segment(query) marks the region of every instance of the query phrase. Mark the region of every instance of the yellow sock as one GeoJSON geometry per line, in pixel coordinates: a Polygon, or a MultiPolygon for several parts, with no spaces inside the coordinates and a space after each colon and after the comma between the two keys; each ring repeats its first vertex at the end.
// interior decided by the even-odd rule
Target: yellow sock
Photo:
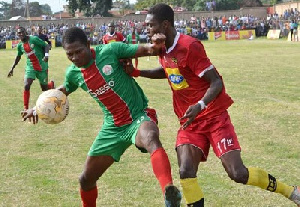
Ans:
{"type": "Polygon", "coordinates": [[[288,198],[289,198],[295,187],[287,185],[286,184],[276,180],[277,179],[263,170],[258,168],[250,167],[248,169],[249,175],[248,182],[245,184],[248,185],[257,186],[263,189],[273,192],[279,193],[283,195],[288,198]]]}
{"type": "Polygon", "coordinates": [[[185,179],[180,179],[180,182],[183,190],[183,194],[185,198],[186,202],[186,204],[191,204],[201,200],[204,196],[202,191],[197,181],[197,178],[189,178],[185,179]]]}

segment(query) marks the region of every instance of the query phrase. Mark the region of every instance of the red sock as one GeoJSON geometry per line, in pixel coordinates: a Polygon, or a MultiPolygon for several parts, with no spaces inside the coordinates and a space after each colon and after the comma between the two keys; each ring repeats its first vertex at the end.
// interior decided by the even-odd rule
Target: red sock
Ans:
{"type": "Polygon", "coordinates": [[[51,81],[49,82],[48,83],[48,91],[50,89],[54,89],[54,83],[55,82],[51,81]]]}
{"type": "Polygon", "coordinates": [[[98,195],[97,186],[94,186],[96,187],[88,191],[83,191],[81,188],[80,191],[82,203],[82,206],[85,207],[96,207],[96,200],[98,195]]]}
{"type": "Polygon", "coordinates": [[[30,95],[30,91],[28,91],[24,90],[23,95],[24,109],[28,109],[29,107],[29,101],[30,95]]]}
{"type": "Polygon", "coordinates": [[[169,160],[164,148],[159,148],[151,154],[151,161],[154,173],[159,182],[163,192],[164,194],[166,184],[170,184],[174,183],[172,181],[171,168],[169,160]]]}

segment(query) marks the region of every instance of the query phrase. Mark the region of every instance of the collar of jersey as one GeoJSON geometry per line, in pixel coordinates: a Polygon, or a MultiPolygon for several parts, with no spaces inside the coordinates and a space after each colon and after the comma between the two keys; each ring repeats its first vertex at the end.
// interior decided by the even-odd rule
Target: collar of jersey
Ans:
{"type": "Polygon", "coordinates": [[[111,35],[109,31],[108,35],[112,37],[113,36],[117,33],[115,32],[112,34],[111,35]]]}
{"type": "Polygon", "coordinates": [[[166,52],[167,54],[171,52],[175,47],[177,44],[178,40],[180,36],[180,34],[181,33],[177,32],[176,36],[175,36],[173,44],[166,52]]]}
{"type": "Polygon", "coordinates": [[[89,62],[89,63],[81,67],[84,68],[85,68],[85,69],[91,66],[94,62],[96,57],[95,50],[92,48],[91,47],[92,58],[89,62]]]}

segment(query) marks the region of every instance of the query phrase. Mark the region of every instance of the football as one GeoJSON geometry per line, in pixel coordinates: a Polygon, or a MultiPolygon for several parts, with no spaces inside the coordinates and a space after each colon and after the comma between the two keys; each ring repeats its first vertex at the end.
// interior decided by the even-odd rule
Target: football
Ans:
{"type": "Polygon", "coordinates": [[[49,89],[51,90],[44,91],[38,98],[36,102],[36,112],[39,118],[43,121],[48,124],[57,124],[61,122],[65,119],[68,114],[69,110],[69,102],[67,97],[64,93],[59,90],[55,89],[49,89]]]}

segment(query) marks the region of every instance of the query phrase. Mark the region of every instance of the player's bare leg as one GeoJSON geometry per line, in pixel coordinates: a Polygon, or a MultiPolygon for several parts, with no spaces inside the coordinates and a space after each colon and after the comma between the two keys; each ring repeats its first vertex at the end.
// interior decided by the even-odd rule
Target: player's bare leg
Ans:
{"type": "Polygon", "coordinates": [[[298,205],[300,202],[300,197],[298,197],[299,200],[297,201],[297,196],[293,197],[294,193],[296,196],[298,191],[297,190],[295,194],[295,188],[279,181],[274,177],[270,174],[263,170],[258,168],[250,167],[247,168],[245,167],[241,158],[240,151],[236,150],[237,151],[231,151],[223,155],[221,158],[222,163],[229,177],[236,182],[248,185],[256,186],[269,191],[278,193],[292,200],[298,205]]]}
{"type": "Polygon", "coordinates": [[[180,170],[180,182],[183,190],[183,194],[185,198],[187,205],[187,206],[200,207],[204,207],[204,195],[198,183],[197,176],[198,167],[202,158],[204,156],[201,150],[193,145],[187,144],[183,145],[181,145],[177,147],[177,151],[178,163],[180,170]]]}
{"type": "Polygon", "coordinates": [[[80,192],[81,196],[82,204],[83,207],[96,207],[96,201],[98,194],[98,190],[96,184],[97,181],[108,168],[114,163],[114,159],[110,156],[88,156],[85,165],[84,170],[79,179],[80,187],[80,192]]]}

